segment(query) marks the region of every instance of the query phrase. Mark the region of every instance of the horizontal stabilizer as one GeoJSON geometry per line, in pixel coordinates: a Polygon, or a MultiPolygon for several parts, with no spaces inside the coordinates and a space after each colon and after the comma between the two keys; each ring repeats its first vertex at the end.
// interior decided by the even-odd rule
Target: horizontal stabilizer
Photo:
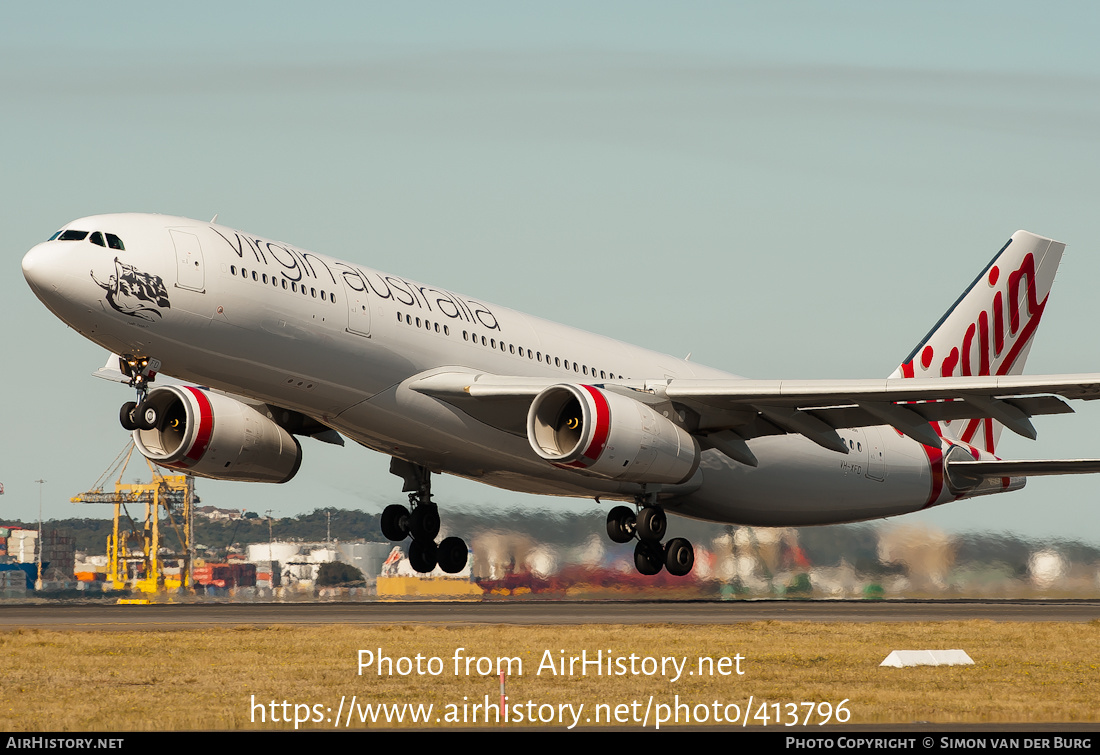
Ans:
{"type": "Polygon", "coordinates": [[[952,473],[975,479],[986,479],[1008,477],[1021,477],[1053,475],[1100,473],[1100,459],[1034,460],[949,460],[945,463],[952,473]]]}

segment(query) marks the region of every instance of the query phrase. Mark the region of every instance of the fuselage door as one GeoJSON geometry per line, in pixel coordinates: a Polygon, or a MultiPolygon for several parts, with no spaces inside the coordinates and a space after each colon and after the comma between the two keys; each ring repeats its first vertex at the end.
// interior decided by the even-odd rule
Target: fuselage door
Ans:
{"type": "Polygon", "coordinates": [[[369,304],[366,291],[355,291],[345,287],[347,297],[349,318],[347,330],[352,333],[370,337],[370,315],[369,304]]]}
{"type": "Polygon", "coordinates": [[[204,292],[204,270],[203,257],[198,237],[193,234],[177,230],[169,229],[174,246],[177,264],[177,283],[179,287],[200,292],[204,292]]]}
{"type": "Polygon", "coordinates": [[[864,428],[868,455],[866,477],[876,481],[884,481],[886,473],[885,446],[880,427],[871,426],[864,428]]]}

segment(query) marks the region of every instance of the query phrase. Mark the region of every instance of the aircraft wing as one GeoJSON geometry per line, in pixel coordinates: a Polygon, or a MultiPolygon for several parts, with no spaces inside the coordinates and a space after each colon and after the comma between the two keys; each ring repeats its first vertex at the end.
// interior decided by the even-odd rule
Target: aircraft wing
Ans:
{"type": "Polygon", "coordinates": [[[939,446],[940,440],[929,422],[962,419],[995,419],[1018,434],[1033,439],[1037,436],[1029,417],[1073,412],[1063,399],[1100,399],[1100,374],[963,377],[924,379],[810,380],[682,379],[607,382],[556,380],[455,371],[444,371],[413,379],[407,386],[413,390],[449,402],[479,420],[521,436],[525,431],[526,412],[531,400],[548,386],[579,381],[650,404],[671,403],[677,410],[686,410],[686,428],[706,443],[750,464],[754,461],[743,441],[766,435],[797,433],[829,449],[844,452],[848,449],[835,430],[839,428],[889,425],[920,443],[939,446]]]}

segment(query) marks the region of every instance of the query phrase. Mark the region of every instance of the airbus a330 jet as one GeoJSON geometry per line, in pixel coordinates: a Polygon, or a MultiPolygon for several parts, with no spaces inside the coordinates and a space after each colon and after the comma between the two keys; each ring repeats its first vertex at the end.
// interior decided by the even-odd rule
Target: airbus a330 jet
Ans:
{"type": "Polygon", "coordinates": [[[216,479],[282,483],[293,478],[303,460],[298,435],[343,445],[343,436],[392,458],[390,470],[403,479],[410,506],[388,505],[380,521],[386,538],[409,542],[408,555],[415,570],[457,572],[467,563],[468,547],[460,537],[439,538],[440,518],[431,490],[432,474],[449,473],[520,492],[620,501],[607,514],[607,535],[617,543],[635,542],[635,564],[640,573],[686,575],[694,564],[693,546],[683,538],[666,539],[666,512],[716,522],[769,526],[816,525],[894,516],[965,498],[1019,489],[1028,476],[1100,471],[1098,460],[1005,461],[995,455],[1001,429],[1034,439],[1033,416],[1072,412],[1065,400],[1100,398],[1100,374],[1023,376],[1024,363],[1042,317],[1064,244],[1017,231],[889,378],[853,380],[752,380],[537,318],[449,291],[204,221],[150,214],[112,214],[75,219],[24,255],[21,268],[34,293],[56,316],[112,354],[103,373],[136,388],[136,399],[121,406],[120,419],[142,454],[164,467],[216,479]],[[152,386],[159,373],[184,384],[152,386]]]}

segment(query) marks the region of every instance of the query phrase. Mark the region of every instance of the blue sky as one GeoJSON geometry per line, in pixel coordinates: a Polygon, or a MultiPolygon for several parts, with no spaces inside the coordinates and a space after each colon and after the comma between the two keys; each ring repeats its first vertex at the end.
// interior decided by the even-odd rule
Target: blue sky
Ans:
{"type": "MultiPolygon", "coordinates": [[[[1093,38],[1098,12],[1088,3],[952,3],[633,3],[500,3],[212,4],[21,4],[7,9],[0,33],[0,215],[7,271],[0,279],[5,348],[0,517],[36,516],[39,478],[45,478],[46,516],[108,515],[108,508],[70,505],[69,496],[90,486],[127,440],[115,417],[129,390],[90,378],[106,356],[53,318],[27,289],[17,266],[23,253],[73,217],[109,211],[152,211],[205,218],[410,277],[753,377],[876,377],[890,372],[1018,227],[1066,241],[1069,246],[1026,371],[1033,373],[1100,371],[1091,328],[1100,313],[1096,176],[1100,165],[1100,63],[1093,38]]],[[[206,503],[288,515],[326,504],[375,510],[402,497],[385,458],[351,446],[339,449],[308,441],[300,477],[281,487],[199,481],[206,503]]],[[[1095,504],[1100,478],[1035,479],[1020,493],[965,502],[899,520],[959,531],[981,529],[1100,541],[1095,504]]],[[[1014,458],[1100,457],[1100,407],[1077,403],[1077,416],[1037,418],[1038,442],[1006,438],[1003,454],[1014,458]]],[[[591,503],[536,499],[447,478],[435,484],[443,505],[587,506],[591,503]]]]}

